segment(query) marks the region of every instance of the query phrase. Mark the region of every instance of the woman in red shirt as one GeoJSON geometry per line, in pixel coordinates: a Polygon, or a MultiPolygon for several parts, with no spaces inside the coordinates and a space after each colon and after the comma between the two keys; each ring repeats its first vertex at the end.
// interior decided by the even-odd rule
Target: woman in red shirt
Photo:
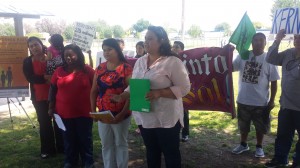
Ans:
{"type": "Polygon", "coordinates": [[[114,120],[106,121],[98,121],[98,129],[101,140],[102,146],[102,153],[104,165],[104,168],[110,168],[114,167],[123,168],[128,168],[128,146],[127,139],[131,113],[128,108],[129,103],[126,101],[117,103],[111,101],[111,94],[121,94],[125,89],[128,85],[132,72],[132,67],[128,64],[127,64],[124,56],[118,43],[115,39],[110,38],[103,41],[102,47],[104,55],[107,61],[99,65],[96,70],[94,78],[90,97],[91,101],[91,107],[93,111],[96,111],[96,105],[100,113],[107,110],[111,111],[114,116],[114,120]]]}
{"type": "Polygon", "coordinates": [[[49,114],[52,115],[55,110],[61,118],[67,130],[63,131],[63,135],[65,148],[65,159],[64,168],[77,166],[78,162],[79,153],[84,167],[92,167],[94,162],[93,157],[93,152],[92,129],[93,121],[89,114],[91,112],[90,103],[90,91],[92,86],[92,82],[94,74],[94,70],[90,66],[85,64],[84,56],[80,48],[76,44],[65,45],[63,59],[64,65],[56,69],[52,76],[49,100],[50,101],[49,108],[49,114]]]}
{"type": "Polygon", "coordinates": [[[50,87],[48,79],[50,78],[46,75],[46,48],[40,39],[36,37],[30,37],[27,42],[31,55],[24,60],[23,65],[23,72],[28,82],[30,83],[31,99],[36,111],[39,124],[40,128],[41,154],[41,158],[46,158],[50,155],[54,155],[56,152],[55,145],[58,152],[63,152],[63,142],[61,132],[57,126],[55,122],[53,130],[53,125],[51,117],[48,114],[48,99],[49,87],[50,87]],[[53,135],[55,130],[55,136],[53,135]]]}

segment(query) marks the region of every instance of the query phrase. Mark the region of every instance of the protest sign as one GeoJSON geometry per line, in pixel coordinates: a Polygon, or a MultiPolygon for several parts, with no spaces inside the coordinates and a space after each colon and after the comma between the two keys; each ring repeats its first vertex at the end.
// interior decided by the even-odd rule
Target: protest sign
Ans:
{"type": "Polygon", "coordinates": [[[285,33],[288,34],[300,34],[300,21],[299,8],[282,8],[275,11],[273,21],[271,32],[271,34],[277,34],[281,29],[285,29],[285,33]]]}
{"type": "Polygon", "coordinates": [[[81,50],[86,52],[91,49],[92,42],[94,38],[96,33],[96,29],[94,27],[81,23],[77,22],[75,26],[74,37],[73,35],[72,43],[75,44],[81,48],[81,50]]]}
{"type": "Polygon", "coordinates": [[[233,50],[229,48],[224,48],[212,47],[210,48],[199,48],[187,50],[180,54],[180,58],[183,62],[188,71],[191,84],[191,89],[189,93],[183,99],[185,109],[190,110],[203,110],[220,111],[232,113],[232,117],[235,117],[234,100],[233,96],[232,73],[232,62],[233,50]]]}

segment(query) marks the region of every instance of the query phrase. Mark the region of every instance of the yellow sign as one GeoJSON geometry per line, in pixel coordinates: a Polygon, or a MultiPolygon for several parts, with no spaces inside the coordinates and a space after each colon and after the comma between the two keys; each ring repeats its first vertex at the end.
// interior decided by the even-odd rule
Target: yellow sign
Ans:
{"type": "Polygon", "coordinates": [[[0,97],[13,97],[28,96],[28,83],[24,77],[22,68],[23,66],[23,60],[28,56],[27,37],[4,36],[0,36],[0,75],[1,79],[0,90],[0,97]],[[10,94],[6,94],[8,89],[10,94]]]}

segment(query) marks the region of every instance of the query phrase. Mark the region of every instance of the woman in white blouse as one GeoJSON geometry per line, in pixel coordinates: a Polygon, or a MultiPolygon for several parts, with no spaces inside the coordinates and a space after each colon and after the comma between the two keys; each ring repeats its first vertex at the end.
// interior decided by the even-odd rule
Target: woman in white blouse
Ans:
{"type": "MultiPolygon", "coordinates": [[[[167,34],[163,28],[159,26],[149,26],[145,38],[145,48],[148,54],[145,56],[138,59],[134,67],[132,78],[143,79],[149,79],[150,83],[151,91],[147,93],[146,98],[151,101],[151,110],[149,113],[133,112],[133,115],[140,130],[146,147],[147,155],[147,163],[149,168],[157,168],[161,167],[161,153],[164,153],[165,163],[167,168],[177,168],[181,167],[181,157],[179,147],[179,135],[181,127],[183,127],[183,108],[182,99],[190,90],[190,81],[186,69],[181,60],[176,57],[176,54],[171,51],[171,46],[167,34]]],[[[120,95],[116,95],[111,98],[115,101],[123,101],[129,98],[130,90],[130,86],[120,95]]]]}

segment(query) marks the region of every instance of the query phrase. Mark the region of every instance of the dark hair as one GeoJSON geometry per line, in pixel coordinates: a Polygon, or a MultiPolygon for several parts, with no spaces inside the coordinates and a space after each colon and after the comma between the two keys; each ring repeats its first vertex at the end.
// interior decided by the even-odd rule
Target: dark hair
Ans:
{"type": "Polygon", "coordinates": [[[116,38],[116,41],[119,43],[125,44],[123,39],[119,38],[116,38]]]}
{"type": "MultiPolygon", "coordinates": [[[[35,41],[37,41],[42,47],[43,54],[46,54],[47,52],[47,47],[44,45],[43,44],[41,40],[37,37],[33,36],[32,36],[28,38],[27,43],[29,49],[29,43],[35,41]]],[[[30,51],[30,55],[32,56],[32,52],[29,50],[30,51]]]]}
{"type": "Polygon", "coordinates": [[[105,39],[102,44],[102,48],[103,50],[103,46],[107,46],[112,48],[115,49],[118,55],[119,60],[122,62],[127,62],[121,49],[117,40],[113,38],[107,38],[109,39],[105,39]]]}
{"type": "Polygon", "coordinates": [[[255,34],[254,34],[252,38],[252,40],[257,36],[262,36],[265,40],[266,42],[266,38],[265,34],[264,34],[260,32],[259,32],[255,34]]]}
{"type": "Polygon", "coordinates": [[[184,44],[180,41],[174,41],[174,45],[175,44],[179,45],[182,50],[184,50],[184,44]]]}
{"type": "Polygon", "coordinates": [[[64,67],[66,67],[69,65],[66,62],[64,55],[64,52],[67,50],[71,50],[76,53],[76,54],[78,58],[77,63],[78,61],[78,65],[80,69],[84,70],[85,64],[85,60],[84,55],[81,49],[75,44],[70,44],[66,46],[65,46],[63,51],[63,55],[62,58],[64,67]]]}
{"type": "Polygon", "coordinates": [[[138,46],[142,46],[144,49],[144,42],[142,41],[140,41],[136,43],[136,48],[138,46]]]}
{"type": "MultiPolygon", "coordinates": [[[[144,49],[144,42],[142,41],[140,41],[136,43],[136,48],[138,46],[142,46],[144,49]]],[[[143,55],[147,54],[146,53],[145,49],[143,55]]]]}
{"type": "Polygon", "coordinates": [[[57,49],[60,53],[61,54],[62,54],[64,47],[63,41],[64,41],[63,37],[59,34],[53,34],[50,39],[50,41],[56,50],[57,49]]]}
{"type": "Polygon", "coordinates": [[[165,30],[160,26],[149,26],[148,29],[148,31],[152,31],[157,37],[158,39],[161,43],[161,45],[159,49],[159,54],[162,56],[177,56],[177,54],[172,51],[171,52],[171,47],[169,39],[167,34],[165,30]]]}

